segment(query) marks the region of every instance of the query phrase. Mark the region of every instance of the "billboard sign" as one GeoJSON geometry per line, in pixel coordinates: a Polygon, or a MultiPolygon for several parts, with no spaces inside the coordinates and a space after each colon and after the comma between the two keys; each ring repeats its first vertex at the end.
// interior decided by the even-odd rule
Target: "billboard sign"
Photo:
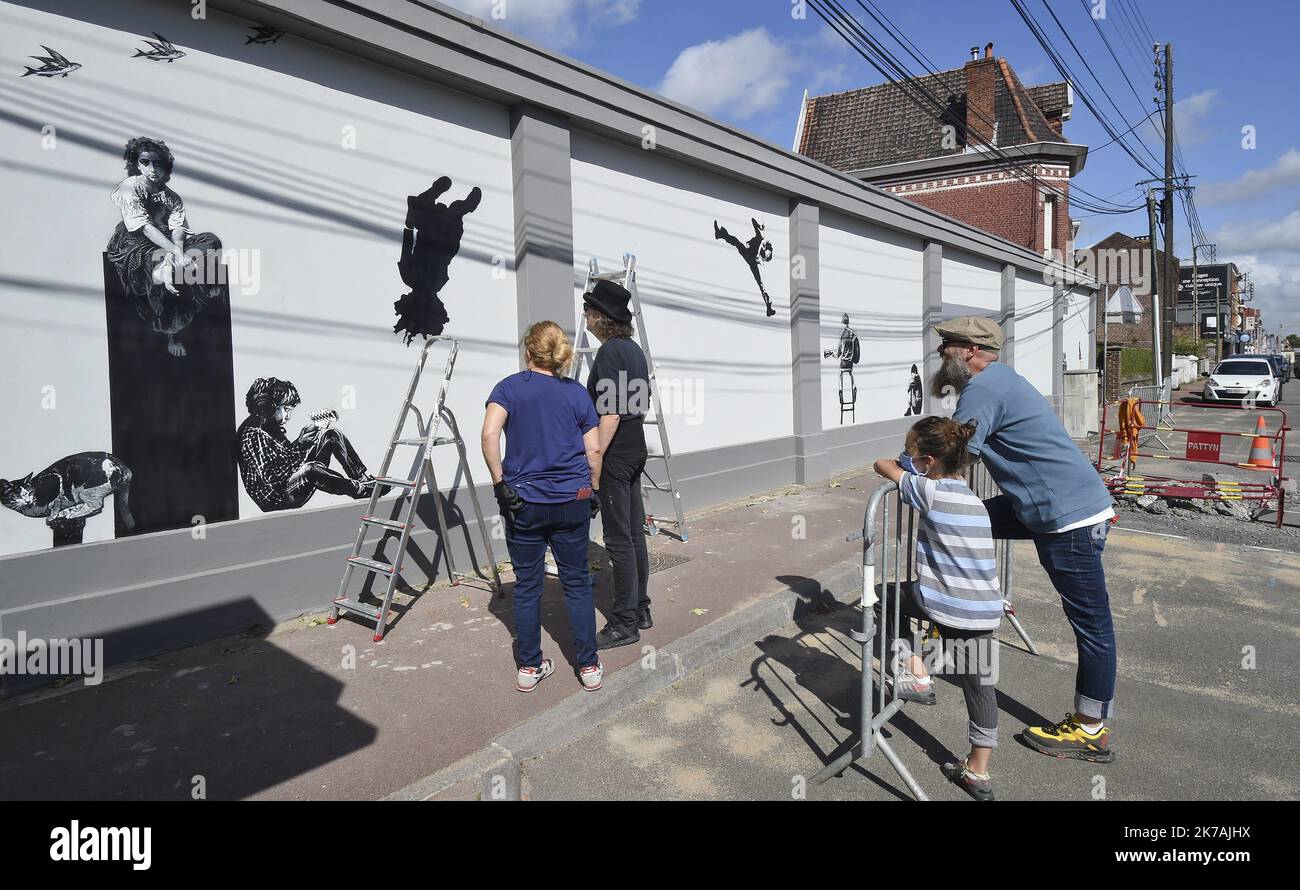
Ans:
{"type": "Polygon", "coordinates": [[[1184,266],[1179,269],[1178,305],[1191,307],[1194,302],[1194,296],[1198,296],[1201,305],[1213,304],[1217,298],[1225,303],[1229,300],[1229,266],[1224,264],[1198,266],[1196,271],[1197,293],[1194,295],[1192,270],[1190,266],[1184,266]]]}

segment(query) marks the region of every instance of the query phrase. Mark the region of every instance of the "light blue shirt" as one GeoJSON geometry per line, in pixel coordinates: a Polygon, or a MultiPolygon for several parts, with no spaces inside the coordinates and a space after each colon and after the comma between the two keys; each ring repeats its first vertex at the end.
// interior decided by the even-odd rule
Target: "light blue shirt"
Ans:
{"type": "Polygon", "coordinates": [[[994,480],[1011,501],[1017,518],[1034,533],[1049,533],[1107,510],[1114,502],[1096,470],[1072,441],[1046,399],[1029,382],[1007,366],[995,361],[973,376],[960,395],[954,416],[960,422],[976,421],[976,431],[968,447],[971,453],[981,458],[994,480]]]}

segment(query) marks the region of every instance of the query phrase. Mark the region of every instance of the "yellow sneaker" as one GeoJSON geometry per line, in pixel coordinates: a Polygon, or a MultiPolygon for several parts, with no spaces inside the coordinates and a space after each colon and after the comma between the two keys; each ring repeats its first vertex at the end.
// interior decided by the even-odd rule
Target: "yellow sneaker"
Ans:
{"type": "Polygon", "coordinates": [[[1103,763],[1113,762],[1115,755],[1109,746],[1110,730],[1104,726],[1095,733],[1086,732],[1075,714],[1067,714],[1064,720],[1059,723],[1040,727],[1028,727],[1020,735],[1021,740],[1030,748],[1053,757],[1103,763]]]}

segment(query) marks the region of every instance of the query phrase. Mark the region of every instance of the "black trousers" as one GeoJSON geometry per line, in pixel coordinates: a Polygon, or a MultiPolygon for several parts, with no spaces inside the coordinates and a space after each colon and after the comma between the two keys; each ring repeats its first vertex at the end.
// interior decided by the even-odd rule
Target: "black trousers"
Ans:
{"type": "Polygon", "coordinates": [[[649,563],[644,530],[645,512],[640,486],[640,477],[645,465],[645,459],[630,461],[607,455],[601,471],[602,518],[604,542],[613,562],[614,600],[609,625],[637,632],[637,614],[650,606],[647,590],[649,563]]]}

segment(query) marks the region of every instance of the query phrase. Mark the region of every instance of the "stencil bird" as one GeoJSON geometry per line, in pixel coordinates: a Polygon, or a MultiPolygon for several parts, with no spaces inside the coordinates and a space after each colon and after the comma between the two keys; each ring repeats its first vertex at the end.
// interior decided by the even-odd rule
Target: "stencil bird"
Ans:
{"type": "Polygon", "coordinates": [[[283,36],[284,32],[273,27],[261,25],[253,25],[252,29],[254,33],[246,36],[246,45],[253,44],[264,45],[276,43],[279,38],[283,36]]]}
{"type": "Polygon", "coordinates": [[[41,77],[52,77],[61,76],[66,78],[68,74],[82,67],[80,63],[72,62],[56,51],[42,44],[42,48],[50,55],[48,57],[32,56],[30,57],[44,64],[39,68],[33,68],[25,65],[25,72],[19,77],[24,77],[34,74],[41,77]]]}
{"type": "Polygon", "coordinates": [[[138,49],[132,58],[143,57],[155,61],[165,61],[170,63],[177,59],[184,57],[186,53],[178,49],[166,38],[154,31],[154,36],[158,38],[158,42],[145,39],[144,41],[152,47],[148,52],[138,49]]]}

